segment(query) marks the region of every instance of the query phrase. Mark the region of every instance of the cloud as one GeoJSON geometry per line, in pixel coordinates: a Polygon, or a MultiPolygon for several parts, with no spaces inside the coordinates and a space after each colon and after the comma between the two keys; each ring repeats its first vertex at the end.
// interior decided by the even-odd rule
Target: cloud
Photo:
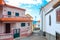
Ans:
{"type": "Polygon", "coordinates": [[[7,4],[14,5],[15,6],[19,6],[21,4],[31,4],[35,5],[43,3],[42,2],[42,0],[5,0],[7,4]],[[8,2],[7,3],[7,1],[8,1],[8,2]]]}
{"type": "Polygon", "coordinates": [[[46,0],[48,2],[52,0],[46,0]]]}
{"type": "Polygon", "coordinates": [[[26,9],[26,12],[25,12],[26,14],[28,13],[29,14],[35,19],[35,16],[37,16],[38,18],[37,19],[39,19],[39,17],[40,15],[39,14],[40,6],[45,4],[46,2],[45,1],[49,2],[50,0],[45,0],[43,1],[43,0],[5,0],[7,4],[10,4],[11,5],[26,9]],[[39,16],[38,15],[39,15],[39,16]]]}

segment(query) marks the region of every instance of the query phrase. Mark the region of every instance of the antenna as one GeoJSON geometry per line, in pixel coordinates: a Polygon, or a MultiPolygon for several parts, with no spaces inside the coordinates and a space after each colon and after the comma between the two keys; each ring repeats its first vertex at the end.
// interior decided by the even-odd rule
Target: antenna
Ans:
{"type": "Polygon", "coordinates": [[[38,16],[35,16],[35,21],[37,17],[38,16]]]}

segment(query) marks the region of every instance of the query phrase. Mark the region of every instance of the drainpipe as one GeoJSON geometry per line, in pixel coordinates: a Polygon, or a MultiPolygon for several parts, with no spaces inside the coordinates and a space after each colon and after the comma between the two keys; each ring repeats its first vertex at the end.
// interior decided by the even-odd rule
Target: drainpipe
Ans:
{"type": "Polygon", "coordinates": [[[42,30],[42,36],[43,34],[43,9],[41,10],[42,14],[41,16],[42,18],[42,27],[40,28],[42,28],[41,32],[42,30]]]}

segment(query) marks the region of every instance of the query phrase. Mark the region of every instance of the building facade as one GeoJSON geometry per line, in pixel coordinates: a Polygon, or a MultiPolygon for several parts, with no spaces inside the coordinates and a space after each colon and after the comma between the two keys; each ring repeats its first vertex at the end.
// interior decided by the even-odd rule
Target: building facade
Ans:
{"type": "Polygon", "coordinates": [[[13,40],[13,39],[18,37],[29,36],[32,32],[32,22],[31,17],[27,17],[25,14],[25,9],[20,8],[6,4],[4,1],[5,0],[0,0],[0,40],[13,40]]]}
{"type": "Polygon", "coordinates": [[[45,36],[46,36],[47,40],[60,40],[60,31],[59,30],[60,30],[60,0],[53,0],[49,2],[46,6],[42,7],[42,9],[41,9],[41,20],[43,21],[41,22],[42,25],[42,29],[45,32],[45,36]],[[42,22],[44,22],[42,23],[42,22]],[[42,16],[43,15],[43,16],[42,16]],[[42,19],[43,19],[43,20],[42,19]]]}
{"type": "Polygon", "coordinates": [[[40,29],[40,20],[36,21],[33,21],[32,26],[33,24],[33,30],[36,29],[40,29]]]}

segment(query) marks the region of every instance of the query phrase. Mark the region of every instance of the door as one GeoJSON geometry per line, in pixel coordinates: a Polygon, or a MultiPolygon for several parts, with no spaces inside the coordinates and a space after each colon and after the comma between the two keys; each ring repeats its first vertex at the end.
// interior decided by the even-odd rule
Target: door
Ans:
{"type": "Polygon", "coordinates": [[[20,29],[14,29],[14,38],[20,37],[20,29]]]}
{"type": "Polygon", "coordinates": [[[5,23],[5,33],[10,33],[11,29],[10,27],[10,23],[5,23]]]}
{"type": "Polygon", "coordinates": [[[56,33],[56,40],[60,40],[60,34],[58,33],[56,33]]]}

